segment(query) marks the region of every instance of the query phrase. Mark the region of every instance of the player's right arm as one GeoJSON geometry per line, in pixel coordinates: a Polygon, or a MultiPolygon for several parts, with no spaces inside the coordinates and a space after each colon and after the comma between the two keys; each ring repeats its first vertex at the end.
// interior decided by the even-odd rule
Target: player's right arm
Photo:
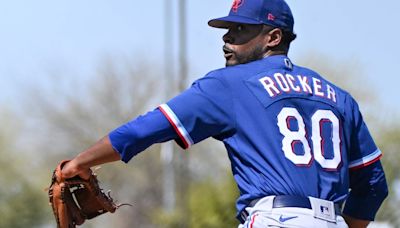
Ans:
{"type": "Polygon", "coordinates": [[[369,225],[370,221],[357,219],[346,215],[343,216],[346,222],[349,227],[350,228],[365,228],[369,225]]]}
{"type": "Polygon", "coordinates": [[[388,194],[388,187],[386,182],[385,175],[380,159],[382,154],[375,144],[364,121],[357,104],[350,96],[350,109],[346,110],[352,114],[348,122],[351,129],[350,149],[349,154],[349,170],[350,192],[345,205],[343,213],[345,216],[346,221],[350,227],[366,227],[370,221],[374,221],[377,212],[384,200],[388,194]]]}
{"type": "Polygon", "coordinates": [[[351,191],[346,203],[344,210],[344,217],[350,228],[367,227],[370,221],[373,221],[378,210],[388,193],[388,190],[383,168],[379,160],[367,166],[354,170],[350,170],[350,183],[351,191]]]}

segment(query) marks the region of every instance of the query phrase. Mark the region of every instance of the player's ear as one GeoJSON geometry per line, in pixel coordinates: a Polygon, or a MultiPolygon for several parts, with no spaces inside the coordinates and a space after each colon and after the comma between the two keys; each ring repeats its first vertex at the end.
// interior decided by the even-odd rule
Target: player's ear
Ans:
{"type": "Polygon", "coordinates": [[[283,39],[283,35],[282,30],[278,28],[274,28],[267,33],[266,38],[266,43],[267,47],[272,48],[279,46],[283,39]]]}

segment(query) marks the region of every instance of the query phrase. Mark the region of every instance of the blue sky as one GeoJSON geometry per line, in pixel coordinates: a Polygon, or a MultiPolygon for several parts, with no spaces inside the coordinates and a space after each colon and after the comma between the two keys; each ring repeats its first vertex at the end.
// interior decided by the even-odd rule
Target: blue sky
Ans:
{"type": "MultiPolygon", "coordinates": [[[[142,58],[152,62],[158,67],[163,65],[164,37],[164,10],[165,0],[144,1],[130,0],[40,0],[32,1],[12,0],[14,1],[0,1],[0,104],[17,102],[27,84],[38,88],[46,86],[49,73],[62,71],[61,77],[67,76],[83,80],[94,75],[104,57],[119,58],[142,58]]],[[[393,0],[386,1],[358,0],[349,1],[341,0],[332,1],[310,0],[287,0],[292,9],[295,19],[295,30],[298,36],[291,49],[290,56],[294,62],[311,52],[318,52],[334,60],[344,62],[355,58],[363,68],[359,71],[370,84],[372,92],[386,104],[399,112],[400,107],[396,92],[400,83],[400,77],[395,74],[395,66],[400,66],[399,53],[400,47],[398,43],[400,15],[400,2],[393,0]]],[[[212,18],[227,15],[232,0],[187,0],[188,52],[189,73],[191,80],[200,77],[212,69],[224,67],[224,60],[221,52],[223,31],[207,27],[207,21],[212,18]]],[[[176,0],[172,0],[173,21],[177,22],[176,0]]],[[[177,48],[177,27],[175,27],[173,49],[177,48]]]]}

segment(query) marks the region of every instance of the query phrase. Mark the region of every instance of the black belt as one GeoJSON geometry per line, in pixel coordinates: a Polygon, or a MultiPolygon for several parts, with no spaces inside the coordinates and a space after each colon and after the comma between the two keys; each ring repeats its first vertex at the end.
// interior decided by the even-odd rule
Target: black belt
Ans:
{"type": "MultiPolygon", "coordinates": [[[[311,203],[309,199],[310,198],[305,197],[293,196],[283,195],[279,195],[274,198],[272,207],[274,208],[295,207],[303,208],[312,209],[311,203]]],[[[249,215],[245,208],[240,214],[240,221],[243,223],[249,215]]],[[[341,215],[341,205],[336,203],[334,205],[336,215],[341,215]]],[[[262,198],[258,198],[251,201],[247,206],[248,207],[252,207],[262,198]]]]}

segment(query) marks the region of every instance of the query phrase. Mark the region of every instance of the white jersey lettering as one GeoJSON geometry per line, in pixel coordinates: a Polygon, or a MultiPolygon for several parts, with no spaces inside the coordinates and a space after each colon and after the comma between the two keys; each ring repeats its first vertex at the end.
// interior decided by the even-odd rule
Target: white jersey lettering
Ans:
{"type": "Polygon", "coordinates": [[[313,78],[312,77],[313,83],[314,93],[315,95],[323,97],[324,95],[323,91],[322,93],[321,90],[321,81],[319,79],[313,78]]]}
{"type": "Polygon", "coordinates": [[[293,91],[300,92],[301,92],[301,90],[299,86],[297,84],[296,86],[294,85],[295,79],[292,75],[288,74],[286,74],[286,78],[289,84],[293,91]]]}
{"type": "Polygon", "coordinates": [[[275,72],[274,77],[278,84],[281,90],[285,92],[289,92],[290,90],[290,88],[284,76],[282,76],[284,75],[280,73],[276,73],[275,72]]]}
{"type": "Polygon", "coordinates": [[[259,80],[264,87],[268,93],[270,97],[273,97],[279,94],[280,94],[280,90],[276,87],[275,82],[269,77],[264,77],[260,79],[259,80]]]}
{"type": "Polygon", "coordinates": [[[334,89],[328,84],[327,85],[327,98],[335,102],[336,102],[336,94],[334,89]]]}
{"type": "Polygon", "coordinates": [[[311,88],[308,84],[308,80],[307,77],[299,75],[296,77],[298,77],[300,85],[302,86],[303,92],[306,92],[311,94],[312,92],[311,88]]]}
{"type": "Polygon", "coordinates": [[[289,93],[293,91],[298,93],[302,93],[311,94],[328,99],[336,103],[337,99],[335,89],[331,85],[326,82],[314,77],[310,77],[299,75],[295,77],[289,74],[276,73],[271,77],[267,76],[263,77],[259,80],[270,97],[274,97],[282,93],[289,93]]]}

